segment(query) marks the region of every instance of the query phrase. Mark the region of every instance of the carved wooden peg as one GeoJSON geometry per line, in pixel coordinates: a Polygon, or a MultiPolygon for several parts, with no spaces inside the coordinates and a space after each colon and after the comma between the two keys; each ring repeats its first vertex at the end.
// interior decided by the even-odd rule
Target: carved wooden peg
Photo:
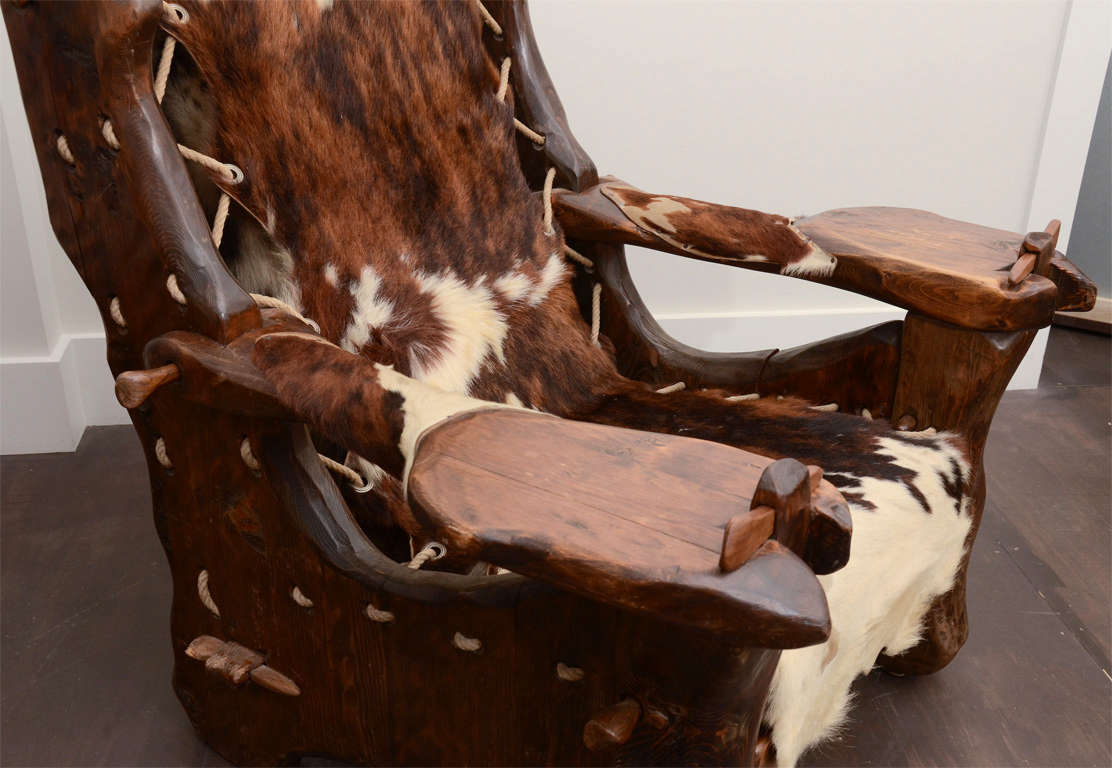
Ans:
{"type": "Polygon", "coordinates": [[[126,408],[131,409],[139,406],[158,388],[179,378],[181,372],[177,365],[172,363],[148,370],[125,371],[116,378],[115,387],[115,393],[118,401],[126,408]]]}
{"type": "Polygon", "coordinates": [[[1051,248],[1052,252],[1056,248],[1060,233],[1061,225],[1061,221],[1057,219],[1052,219],[1043,230],[1051,236],[1051,248]]]}
{"type": "Polygon", "coordinates": [[[1009,285],[1014,286],[1019,284],[1031,274],[1035,267],[1037,261],[1038,255],[1034,253],[1023,252],[1016,261],[1009,272],[1009,285]]]}
{"type": "Polygon", "coordinates": [[[583,732],[584,745],[593,752],[627,743],[641,716],[641,708],[638,702],[630,697],[600,712],[585,725],[583,732]]]}
{"type": "Polygon", "coordinates": [[[846,501],[833,485],[822,480],[812,489],[808,539],[804,559],[814,572],[819,575],[831,573],[843,567],[849,561],[852,532],[852,520],[846,501]]]}
{"type": "Polygon", "coordinates": [[[760,546],[772,536],[774,530],[776,511],[770,506],[759,506],[733,516],[726,524],[719,564],[720,570],[725,573],[732,572],[750,559],[760,546]]]}
{"type": "Polygon", "coordinates": [[[775,510],[774,538],[802,558],[805,553],[810,514],[809,510],[811,499],[811,474],[805,465],[794,459],[781,459],[767,466],[762,473],[751,503],[751,509],[767,505],[775,510]]]}
{"type": "Polygon", "coordinates": [[[270,691],[289,696],[299,696],[301,691],[295,682],[285,675],[264,664],[251,670],[250,675],[251,680],[258,685],[270,691]]]}

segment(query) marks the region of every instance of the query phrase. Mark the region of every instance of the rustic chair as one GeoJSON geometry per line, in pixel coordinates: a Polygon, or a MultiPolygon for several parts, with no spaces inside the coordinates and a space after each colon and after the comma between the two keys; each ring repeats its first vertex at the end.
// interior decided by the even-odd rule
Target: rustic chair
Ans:
{"type": "Polygon", "coordinates": [[[876,661],[895,673],[930,673],[946,665],[966,639],[965,567],[984,504],[983,447],[994,407],[1034,335],[1056,310],[1091,307],[1094,286],[1055,249],[1057,223],[1026,237],[904,209],[844,209],[797,220],[642,191],[598,174],[572,135],[537,50],[522,0],[463,3],[135,2],[3,3],[55,231],[102,311],[117,391],[147,452],[156,526],[173,572],[174,689],[202,738],[234,763],[277,764],[313,754],[370,764],[790,764],[843,717],[849,681],[876,661]],[[623,243],[822,282],[906,307],[907,318],[802,348],[731,354],[705,354],[671,340],[649,315],[628,276],[623,243]]]}

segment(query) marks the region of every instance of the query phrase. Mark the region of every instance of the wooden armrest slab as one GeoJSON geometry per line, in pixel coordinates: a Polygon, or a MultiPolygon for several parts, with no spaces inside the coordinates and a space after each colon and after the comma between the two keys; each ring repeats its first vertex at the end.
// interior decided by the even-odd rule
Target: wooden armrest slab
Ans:
{"type": "MultiPolygon", "coordinates": [[[[1014,286],[1008,276],[1022,249],[1025,235],[951,219],[921,210],[884,207],[866,207],[833,210],[795,221],[796,227],[839,261],[836,270],[825,282],[914,310],[931,317],[965,327],[983,330],[1012,330],[1032,328],[1048,324],[1059,301],[1059,289],[1049,277],[1033,273],[1014,286]]],[[[1063,279],[1065,302],[1071,304],[1082,287],[1083,275],[1073,267],[1070,284],[1063,279]]],[[[1064,256],[1058,255],[1057,262],[1068,264],[1064,256]]],[[[1052,275],[1064,270],[1052,268],[1052,275]]]]}
{"type": "Polygon", "coordinates": [[[567,237],[644,246],[694,258],[795,276],[856,292],[960,326],[979,330],[1000,331],[1036,328],[1049,323],[1055,309],[1092,307],[1096,288],[1068,259],[1054,251],[1055,234],[1023,235],[963,222],[913,209],[877,207],[838,209],[790,222],[781,216],[667,195],[646,193],[610,176],[581,193],[554,191],[554,211],[567,237]],[[1018,259],[1036,242],[1045,246],[1043,254],[1026,258],[1034,268],[1010,274],[1018,259]]]}
{"type": "Polygon", "coordinates": [[[735,514],[750,509],[760,478],[772,460],[722,445],[698,440],[563,420],[552,416],[507,410],[476,411],[444,421],[422,435],[407,483],[414,518],[423,535],[444,543],[451,551],[490,562],[603,602],[709,630],[742,644],[786,648],[815,644],[828,636],[829,620],[824,594],[810,567],[777,540],[767,540],[738,569],[726,572],[719,567],[726,525],[735,514]]]}

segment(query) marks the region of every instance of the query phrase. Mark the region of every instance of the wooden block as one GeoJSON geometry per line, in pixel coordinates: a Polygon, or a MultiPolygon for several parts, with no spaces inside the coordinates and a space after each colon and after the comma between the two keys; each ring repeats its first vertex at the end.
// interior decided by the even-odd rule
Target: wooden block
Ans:
{"type": "Polygon", "coordinates": [[[596,751],[626,743],[633,733],[641,714],[641,707],[635,699],[627,698],[599,713],[586,724],[583,731],[583,740],[588,749],[596,751]]]}
{"type": "Polygon", "coordinates": [[[735,570],[747,561],[773,533],[776,513],[772,507],[760,506],[733,516],[726,525],[719,564],[720,571],[729,572],[735,570]]]}
{"type": "Polygon", "coordinates": [[[831,573],[843,567],[849,561],[852,531],[852,519],[847,505],[841,494],[828,482],[821,481],[811,496],[810,518],[805,560],[815,573],[820,575],[831,573]]]}
{"type": "Polygon", "coordinates": [[[751,508],[762,506],[772,507],[776,513],[774,538],[801,557],[804,556],[810,515],[809,511],[810,501],[811,473],[802,463],[793,459],[781,459],[767,466],[762,473],[752,499],[751,508]]]}

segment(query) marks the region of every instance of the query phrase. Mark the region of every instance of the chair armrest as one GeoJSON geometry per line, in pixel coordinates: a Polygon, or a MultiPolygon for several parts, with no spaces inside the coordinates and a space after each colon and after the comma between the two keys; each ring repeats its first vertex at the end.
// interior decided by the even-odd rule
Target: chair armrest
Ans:
{"type": "Polygon", "coordinates": [[[607,176],[600,184],[582,193],[553,192],[554,211],[567,237],[644,246],[695,258],[796,276],[870,296],[958,326],[982,330],[1013,330],[1034,328],[1048,324],[1056,308],[1090,306],[1096,290],[1080,271],[1053,248],[1054,236],[1039,239],[953,220],[922,211],[896,208],[839,209],[792,222],[779,216],[671,196],[648,194],[607,176]],[[1041,249],[1025,274],[1012,268],[1033,243],[1041,249]]]}
{"type": "Polygon", "coordinates": [[[417,539],[442,541],[452,555],[480,559],[602,602],[705,630],[737,644],[788,648],[820,643],[830,632],[825,595],[814,574],[838,569],[848,559],[850,524],[844,500],[819,472],[791,460],[774,461],[715,443],[577,422],[439,391],[304,333],[275,333],[256,340],[252,358],[285,407],[328,437],[394,471],[400,463],[410,510],[398,523],[417,539]]]}

